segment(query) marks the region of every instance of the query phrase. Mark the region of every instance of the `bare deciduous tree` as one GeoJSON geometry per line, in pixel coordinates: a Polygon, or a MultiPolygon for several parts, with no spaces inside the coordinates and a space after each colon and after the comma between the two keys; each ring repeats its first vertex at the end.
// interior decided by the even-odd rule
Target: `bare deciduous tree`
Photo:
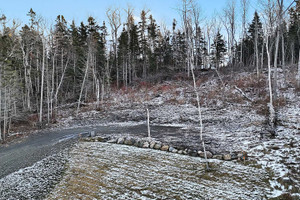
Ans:
{"type": "Polygon", "coordinates": [[[231,64],[235,64],[233,63],[234,53],[235,40],[236,26],[236,4],[235,0],[230,0],[224,10],[224,16],[220,18],[222,20],[228,34],[228,49],[229,63],[231,64]]]}
{"type": "Polygon", "coordinates": [[[265,30],[264,38],[266,46],[267,57],[268,63],[268,85],[270,101],[269,102],[269,122],[271,129],[272,133],[275,134],[275,120],[276,118],[275,111],[273,103],[273,95],[271,67],[271,55],[272,49],[274,45],[274,42],[272,38],[274,34],[274,30],[275,16],[274,8],[275,10],[275,4],[272,0],[268,0],[268,2],[264,4],[263,3],[264,9],[264,14],[265,21],[266,21],[264,30],[265,30]]]}
{"type": "Polygon", "coordinates": [[[246,25],[247,15],[249,4],[249,0],[241,0],[242,14],[242,33],[241,42],[240,63],[243,63],[243,44],[244,46],[243,42],[246,36],[246,25]]]}
{"type": "Polygon", "coordinates": [[[114,55],[115,66],[117,73],[116,71],[117,79],[117,88],[119,88],[119,69],[117,56],[117,52],[118,34],[118,30],[121,25],[121,17],[120,12],[118,8],[113,9],[109,8],[106,12],[107,17],[109,21],[109,23],[111,27],[113,45],[114,55]]]}

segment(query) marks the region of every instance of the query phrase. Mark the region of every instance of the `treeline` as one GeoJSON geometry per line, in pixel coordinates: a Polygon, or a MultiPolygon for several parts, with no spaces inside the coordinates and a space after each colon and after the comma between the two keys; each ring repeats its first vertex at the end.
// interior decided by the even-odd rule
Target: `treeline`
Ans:
{"type": "Polygon", "coordinates": [[[140,14],[140,21],[135,21],[133,8],[129,7],[121,13],[120,9],[107,9],[107,21],[97,22],[94,17],[89,17],[86,22],[81,22],[78,27],[74,21],[69,25],[63,15],[57,16],[54,26],[48,27],[43,19],[32,9],[28,12],[29,22],[22,26],[14,21],[8,27],[8,21],[4,14],[0,19],[1,24],[0,41],[0,140],[4,140],[14,121],[19,117],[27,116],[31,113],[36,113],[36,120],[39,126],[55,121],[56,115],[56,110],[60,105],[77,102],[78,107],[77,113],[82,102],[96,101],[98,105],[110,92],[111,88],[127,87],[138,80],[159,74],[183,72],[190,76],[191,70],[198,69],[218,69],[222,67],[230,67],[234,69],[247,68],[251,70],[256,70],[258,75],[265,66],[277,68],[278,64],[283,67],[287,64],[300,63],[300,2],[297,1],[285,8],[283,0],[268,0],[262,1],[263,9],[254,13],[253,20],[248,23],[247,16],[249,5],[249,0],[240,0],[242,25],[240,29],[237,25],[237,5],[236,1],[230,1],[220,16],[206,21],[201,20],[201,12],[195,0],[182,0],[182,4],[178,9],[182,21],[178,22],[174,19],[171,30],[167,29],[165,25],[159,26],[154,17],[146,10],[142,10],[140,14]],[[237,38],[238,32],[241,37],[237,38]]]}

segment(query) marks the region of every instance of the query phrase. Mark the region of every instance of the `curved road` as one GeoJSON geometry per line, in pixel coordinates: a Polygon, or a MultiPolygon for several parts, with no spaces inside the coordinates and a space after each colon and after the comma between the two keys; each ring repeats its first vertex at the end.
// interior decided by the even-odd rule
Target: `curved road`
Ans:
{"type": "MultiPolygon", "coordinates": [[[[20,169],[30,166],[46,157],[57,153],[73,144],[79,138],[79,134],[84,133],[82,134],[86,136],[90,131],[94,130],[98,135],[100,134],[106,137],[113,134],[116,135],[127,134],[143,136],[143,135],[147,136],[147,127],[144,125],[138,125],[134,126],[98,126],[77,128],[58,130],[45,130],[28,136],[27,138],[17,139],[14,143],[7,146],[0,146],[0,179],[20,169]]],[[[179,128],[159,126],[150,127],[153,134],[160,135],[160,133],[172,133],[180,131],[179,128]]]]}

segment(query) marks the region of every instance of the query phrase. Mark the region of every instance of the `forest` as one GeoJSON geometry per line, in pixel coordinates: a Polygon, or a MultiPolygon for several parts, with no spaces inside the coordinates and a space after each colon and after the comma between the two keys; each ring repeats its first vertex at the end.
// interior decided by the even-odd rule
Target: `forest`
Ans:
{"type": "Polygon", "coordinates": [[[92,16],[88,17],[87,21],[78,23],[73,20],[71,24],[63,15],[58,15],[53,25],[49,26],[40,14],[31,9],[27,13],[29,21],[23,24],[7,18],[4,12],[0,19],[1,24],[0,33],[0,141],[5,140],[13,126],[19,121],[29,120],[35,126],[41,128],[48,124],[55,123],[57,110],[61,105],[75,103],[78,115],[81,105],[87,102],[94,102],[98,105],[109,96],[112,90],[126,89],[142,82],[156,83],[159,79],[170,79],[177,74],[183,74],[188,78],[192,78],[195,70],[196,76],[201,76],[201,71],[217,70],[234,71],[248,71],[255,72],[258,76],[265,71],[269,72],[266,78],[269,94],[269,119],[271,125],[275,123],[275,113],[272,101],[278,97],[277,82],[278,69],[286,70],[286,66],[297,66],[297,72],[294,76],[296,81],[296,87],[300,89],[300,1],[296,0],[287,5],[284,0],[262,0],[254,13],[250,13],[249,0],[229,1],[226,7],[213,18],[209,19],[204,18],[198,1],[190,0],[182,0],[181,5],[177,8],[181,21],[174,20],[169,28],[164,24],[159,24],[152,15],[150,10],[145,9],[140,11],[139,20],[136,20],[134,7],[120,8],[110,8],[106,10],[107,21],[98,21],[92,16]]]}

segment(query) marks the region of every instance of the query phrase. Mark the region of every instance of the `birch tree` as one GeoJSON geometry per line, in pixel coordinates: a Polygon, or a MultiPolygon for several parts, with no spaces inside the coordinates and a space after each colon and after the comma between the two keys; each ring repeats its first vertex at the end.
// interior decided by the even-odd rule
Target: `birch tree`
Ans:
{"type": "Polygon", "coordinates": [[[235,0],[230,0],[232,1],[229,1],[225,9],[224,10],[224,16],[220,19],[222,20],[228,34],[228,50],[229,62],[232,66],[234,64],[233,61],[234,61],[233,58],[235,57],[234,52],[235,41],[236,27],[236,4],[235,0]]]}
{"type": "Polygon", "coordinates": [[[271,54],[274,43],[272,38],[274,34],[274,28],[275,18],[274,14],[275,4],[272,0],[268,0],[268,1],[264,6],[264,13],[265,21],[266,21],[264,30],[265,30],[264,38],[266,46],[267,57],[268,65],[268,79],[269,99],[269,105],[268,103],[269,111],[269,122],[272,134],[275,134],[275,125],[276,115],[273,103],[272,77],[271,70],[271,54]]]}
{"type": "MultiPolygon", "coordinates": [[[[249,4],[249,0],[241,0],[242,14],[242,32],[241,43],[240,47],[241,45],[240,56],[240,63],[243,63],[243,46],[244,46],[243,42],[246,36],[246,25],[247,15],[249,4]]],[[[258,63],[257,64],[258,66],[258,63]]]]}
{"type": "Polygon", "coordinates": [[[195,69],[194,62],[194,41],[192,23],[192,18],[191,5],[195,5],[193,1],[188,1],[184,0],[182,1],[183,5],[183,9],[181,10],[182,14],[183,21],[186,35],[186,42],[188,49],[188,62],[187,62],[190,67],[191,72],[193,80],[193,85],[194,91],[196,96],[198,113],[200,130],[200,142],[202,143],[202,147],[204,152],[204,156],[206,161],[206,168],[209,169],[207,157],[206,149],[203,137],[203,125],[201,107],[200,101],[200,97],[197,89],[196,80],[194,72],[194,67],[195,69]]]}
{"type": "Polygon", "coordinates": [[[118,8],[114,9],[109,8],[106,12],[107,17],[111,28],[111,34],[113,45],[114,57],[114,61],[116,70],[117,82],[117,88],[119,88],[119,69],[117,57],[118,57],[117,53],[118,35],[118,30],[121,25],[121,17],[120,12],[118,8]]]}

